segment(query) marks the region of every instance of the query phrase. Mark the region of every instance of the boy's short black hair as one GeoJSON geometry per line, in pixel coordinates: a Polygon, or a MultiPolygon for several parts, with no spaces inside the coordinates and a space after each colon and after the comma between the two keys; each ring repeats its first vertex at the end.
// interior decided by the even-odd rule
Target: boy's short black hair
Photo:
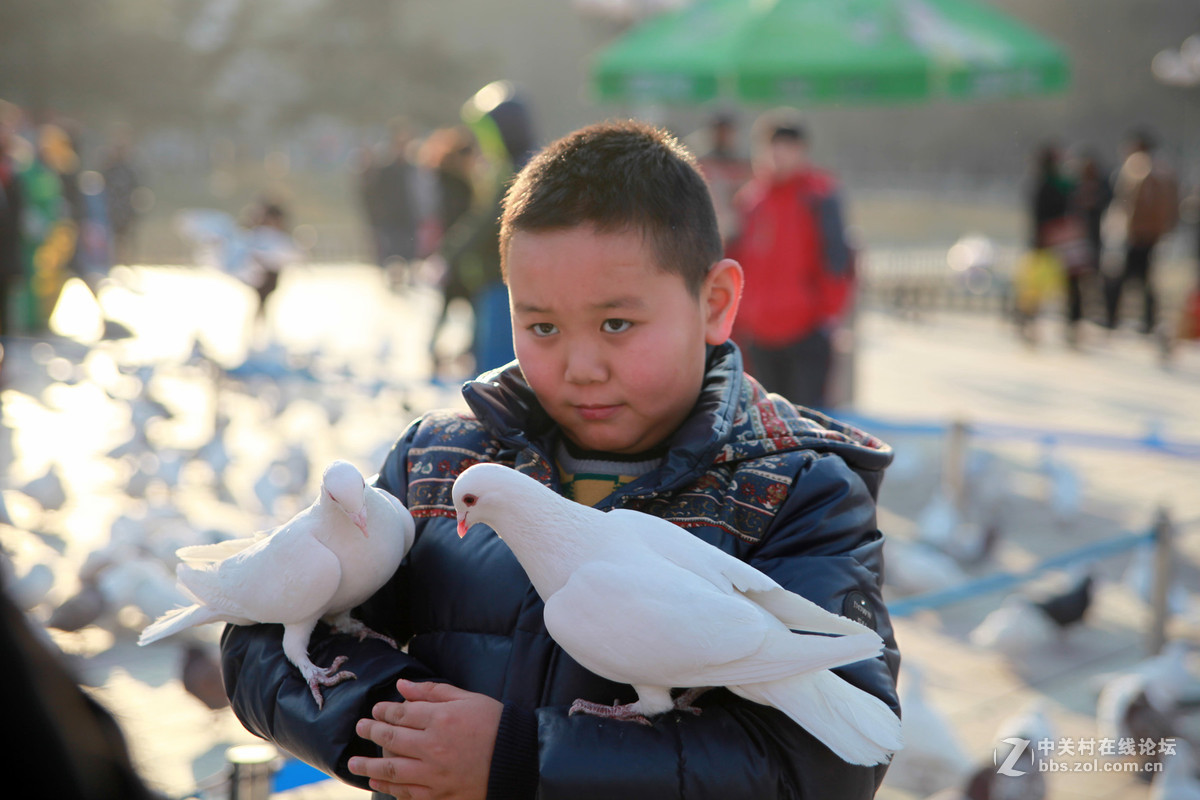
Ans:
{"type": "Polygon", "coordinates": [[[646,123],[630,120],[594,124],[573,132],[545,147],[520,171],[504,197],[500,239],[502,269],[507,276],[507,249],[512,236],[516,231],[541,232],[592,224],[600,232],[640,231],[652,249],[659,269],[681,276],[690,292],[697,297],[711,266],[722,258],[723,249],[711,197],[693,155],[672,135],[646,123]]]}

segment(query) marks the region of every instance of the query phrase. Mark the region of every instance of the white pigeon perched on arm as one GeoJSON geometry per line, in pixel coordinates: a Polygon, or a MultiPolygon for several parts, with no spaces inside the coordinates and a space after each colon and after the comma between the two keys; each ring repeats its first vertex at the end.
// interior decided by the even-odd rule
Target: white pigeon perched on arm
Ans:
{"type": "Polygon", "coordinates": [[[310,635],[318,620],[324,620],[337,632],[382,639],[395,647],[397,643],[350,617],[350,611],[374,594],[394,573],[414,540],[414,523],[407,509],[389,493],[367,486],[360,471],[346,461],[336,461],[326,467],[318,500],[277,529],[254,537],[180,548],[177,576],[185,591],[197,601],[193,605],[172,610],[145,628],[138,643],[144,645],[194,626],[219,621],[235,624],[274,623],[283,624],[283,651],[305,678],[319,708],[323,706],[322,688],[355,677],[351,672],[338,670],[347,658],[340,656],[324,670],[311,663],[307,651],[310,635]]]}
{"type": "Polygon", "coordinates": [[[452,487],[460,537],[475,523],[489,524],[513,551],[545,604],[544,619],[548,632],[575,660],[599,676],[634,687],[639,698],[634,704],[610,707],[577,700],[571,711],[639,721],[681,706],[671,698],[670,689],[724,686],[741,697],[782,710],[847,762],[866,765],[882,763],[901,746],[900,721],[885,703],[826,670],[876,656],[884,645],[879,635],[864,626],[827,611],[778,584],[767,575],[663,519],[632,510],[602,511],[565,499],[526,475],[497,464],[476,464],[463,472],[452,487]]]}

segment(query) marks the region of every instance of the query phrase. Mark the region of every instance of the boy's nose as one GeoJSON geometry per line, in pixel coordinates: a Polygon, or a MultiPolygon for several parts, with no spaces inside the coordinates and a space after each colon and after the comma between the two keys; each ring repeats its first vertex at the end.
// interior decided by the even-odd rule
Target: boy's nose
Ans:
{"type": "Polygon", "coordinates": [[[596,348],[588,346],[579,346],[570,348],[566,359],[564,379],[568,383],[580,385],[590,383],[601,382],[607,378],[608,370],[604,359],[596,348]]]}

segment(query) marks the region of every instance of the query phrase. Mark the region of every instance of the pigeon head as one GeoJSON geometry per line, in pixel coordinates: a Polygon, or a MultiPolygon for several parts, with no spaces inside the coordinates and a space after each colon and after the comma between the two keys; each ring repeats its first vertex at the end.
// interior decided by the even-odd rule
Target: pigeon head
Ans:
{"type": "Polygon", "coordinates": [[[470,526],[477,523],[490,521],[485,515],[494,511],[496,499],[515,490],[512,477],[522,475],[509,467],[491,463],[474,464],[459,475],[453,486],[452,495],[458,521],[457,531],[460,537],[465,536],[470,526]]]}
{"type": "Polygon", "coordinates": [[[339,460],[329,465],[324,472],[322,484],[323,490],[349,517],[354,524],[367,536],[365,498],[366,490],[365,481],[358,469],[348,462],[339,460]]]}
{"type": "Polygon", "coordinates": [[[461,500],[462,507],[460,511],[459,502],[456,502],[456,510],[458,521],[457,528],[457,532],[461,539],[465,536],[469,527],[467,520],[468,518],[468,510],[476,504],[478,500],[477,496],[473,494],[465,494],[461,500]]]}

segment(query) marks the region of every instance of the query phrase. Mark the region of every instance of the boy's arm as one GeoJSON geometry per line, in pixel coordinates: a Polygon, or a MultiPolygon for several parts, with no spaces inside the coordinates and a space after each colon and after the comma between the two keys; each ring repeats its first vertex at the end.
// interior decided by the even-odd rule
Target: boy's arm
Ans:
{"type": "Polygon", "coordinates": [[[350,670],[358,677],[324,690],[324,708],[318,709],[305,680],[282,652],[280,625],[227,626],[221,641],[223,671],[226,690],[237,718],[249,731],[278,744],[283,749],[326,772],[347,778],[346,763],[354,755],[378,756],[378,749],[356,735],[355,727],[359,719],[370,716],[373,705],[380,701],[401,699],[394,686],[397,678],[424,680],[432,677],[428,669],[411,657],[374,638],[360,642],[350,635],[332,635],[324,625],[319,623],[309,646],[309,655],[318,666],[327,666],[338,656],[349,656],[342,668],[350,670]]]}
{"type": "MultiPolygon", "coordinates": [[[[779,711],[718,690],[700,697],[701,716],[672,713],[657,719],[652,727],[566,714],[566,708],[542,708],[535,711],[539,799],[622,797],[632,800],[663,797],[704,798],[871,798],[887,768],[848,765],[779,711]]],[[[836,670],[844,679],[898,708],[894,679],[900,659],[881,595],[882,537],[876,527],[874,503],[864,483],[836,456],[821,456],[804,468],[770,531],[748,561],[784,586],[837,613],[852,604],[868,610],[887,647],[883,656],[836,670]]],[[[493,762],[493,775],[504,765],[493,762]]],[[[498,739],[496,759],[504,749],[498,739]]]]}
{"type": "MultiPolygon", "coordinates": [[[[365,787],[366,780],[348,775],[347,760],[354,755],[378,756],[378,748],[354,732],[359,719],[371,717],[372,706],[381,701],[402,699],[395,687],[398,678],[421,681],[435,677],[421,662],[381,641],[331,633],[323,623],[318,623],[309,643],[309,655],[317,666],[329,666],[337,656],[348,656],[343,667],[358,676],[324,691],[325,706],[318,710],[306,682],[282,651],[282,625],[227,626],[221,638],[222,663],[226,691],[237,718],[249,731],[271,741],[310,764],[365,787]]],[[[402,643],[407,637],[402,602],[407,559],[393,578],[353,614],[375,629],[390,634],[402,643]]],[[[390,452],[375,484],[403,499],[407,482],[403,465],[414,425],[390,452]]]]}

